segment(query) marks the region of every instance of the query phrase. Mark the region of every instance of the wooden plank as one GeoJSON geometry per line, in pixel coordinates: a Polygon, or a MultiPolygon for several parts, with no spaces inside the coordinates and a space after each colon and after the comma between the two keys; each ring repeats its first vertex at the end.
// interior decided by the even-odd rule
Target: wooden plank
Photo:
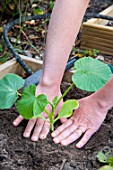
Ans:
{"type": "Polygon", "coordinates": [[[88,41],[86,42],[82,42],[82,45],[83,43],[85,47],[86,45],[92,47],[94,50],[95,47],[103,49],[103,51],[109,50],[107,51],[112,52],[113,52],[113,48],[106,47],[102,45],[101,47],[101,45],[94,42],[88,41]]]}
{"type": "MultiPolygon", "coordinates": [[[[10,73],[14,73],[20,75],[21,75],[25,72],[23,68],[18,64],[20,63],[17,63],[15,59],[11,59],[13,60],[10,60],[5,63],[1,65],[0,66],[0,78],[4,76],[6,74],[10,73]]],[[[44,63],[40,60],[38,60],[31,58],[21,55],[20,56],[26,63],[34,72],[42,68],[42,63],[44,63]]]]}
{"type": "MultiPolygon", "coordinates": [[[[110,46],[105,43],[100,42],[102,43],[98,42],[95,43],[95,41],[82,41],[81,44],[83,47],[86,43],[87,45],[92,44],[94,46],[93,49],[95,48],[95,50],[97,46],[102,47],[107,49],[105,50],[109,50],[105,53],[107,54],[108,51],[113,51],[113,48],[112,47],[113,45],[111,45],[110,46]]],[[[113,53],[112,54],[113,56],[113,53]]]]}
{"type": "Polygon", "coordinates": [[[82,49],[91,49],[89,50],[96,49],[100,51],[100,52],[104,54],[113,55],[113,49],[101,46],[97,45],[95,44],[97,43],[92,43],[88,42],[90,43],[86,42],[88,43],[84,42],[86,43],[82,43],[81,46],[82,49]]]}
{"type": "Polygon", "coordinates": [[[0,66],[0,78],[1,78],[5,75],[9,73],[13,73],[17,74],[18,70],[19,72],[18,63],[16,63],[15,59],[13,59],[1,65],[0,66]]]}
{"type": "Polygon", "coordinates": [[[96,41],[103,42],[104,42],[112,44],[113,47],[113,39],[108,39],[101,37],[90,35],[84,34],[82,37],[82,39],[86,39],[95,41],[98,42],[96,41]]]}
{"type": "MultiPolygon", "coordinates": [[[[93,46],[91,47],[83,45],[83,47],[81,44],[81,49],[82,49],[86,50],[85,49],[89,50],[93,50],[94,49],[93,46]]],[[[102,54],[106,54],[106,51],[104,51],[98,47],[95,48],[100,51],[102,54]]],[[[113,52],[108,52],[107,50],[107,55],[113,55],[113,52]]]]}
{"type": "MultiPolygon", "coordinates": [[[[17,63],[15,59],[11,59],[13,60],[8,61],[5,63],[1,65],[0,66],[0,78],[1,78],[7,74],[10,73],[14,73],[20,75],[20,76],[25,72],[21,66],[17,63]]],[[[21,57],[34,72],[42,68],[43,61],[34,59],[33,58],[25,57],[27,56],[20,55],[21,57]]],[[[74,71],[70,70],[68,71],[64,74],[63,81],[65,81],[69,83],[71,82],[71,77],[73,73],[73,72],[74,71]]]]}
{"type": "Polygon", "coordinates": [[[95,32],[89,29],[89,30],[87,30],[86,32],[82,32],[82,35],[81,35],[81,40],[84,35],[87,35],[87,36],[99,37],[99,38],[108,39],[108,40],[113,40],[113,36],[112,35],[109,35],[107,33],[101,33],[101,31],[99,32],[99,31],[98,32],[96,31],[95,32]],[[90,31],[89,30],[90,30],[90,31]]]}
{"type": "MultiPolygon", "coordinates": [[[[113,55],[113,27],[107,26],[106,25],[108,22],[108,20],[99,19],[95,18],[93,18],[87,21],[88,22],[83,23],[81,31],[82,32],[81,41],[81,48],[86,49],[92,49],[96,48],[97,49],[101,52],[105,54],[112,55],[113,55]]],[[[99,14],[110,16],[113,16],[113,5],[112,5],[106,9],[99,14]]]]}
{"type": "Polygon", "coordinates": [[[110,35],[113,35],[113,27],[109,26],[100,25],[92,23],[87,23],[85,24],[84,22],[82,29],[83,27],[83,31],[86,29],[84,28],[89,28],[95,31],[99,31],[97,30],[101,31],[100,30],[104,33],[106,33],[110,35]]]}
{"type": "Polygon", "coordinates": [[[84,27],[81,32],[83,33],[81,34],[86,34],[90,33],[100,35],[98,34],[103,35],[104,35],[104,34],[110,37],[112,37],[113,35],[113,31],[111,31],[100,29],[96,29],[92,27],[84,27]]]}
{"type": "Polygon", "coordinates": [[[100,46],[107,47],[113,49],[113,41],[111,41],[104,39],[99,39],[98,37],[84,36],[83,36],[81,40],[81,43],[92,43],[100,46]]]}
{"type": "Polygon", "coordinates": [[[41,60],[39,60],[32,58],[27,57],[23,55],[20,55],[21,58],[25,61],[28,66],[29,67],[35,72],[37,70],[41,69],[42,67],[43,61],[41,60]]]}

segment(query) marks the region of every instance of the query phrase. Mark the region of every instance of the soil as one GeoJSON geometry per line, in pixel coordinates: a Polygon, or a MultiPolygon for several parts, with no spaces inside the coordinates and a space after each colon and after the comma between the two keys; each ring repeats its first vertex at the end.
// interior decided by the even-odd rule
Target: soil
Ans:
{"type": "MultiPolygon", "coordinates": [[[[24,130],[27,123],[27,121],[23,121],[17,128],[13,127],[11,123],[16,118],[18,114],[14,105],[14,107],[9,110],[1,110],[0,113],[0,169],[3,170],[96,170],[103,165],[99,163],[96,158],[97,153],[101,150],[104,151],[108,151],[113,152],[113,144],[112,142],[113,138],[113,134],[112,130],[113,126],[113,109],[111,109],[103,124],[97,133],[92,137],[88,143],[84,148],[80,149],[75,148],[75,146],[76,142],[73,143],[66,147],[62,146],[59,144],[54,144],[50,135],[50,133],[47,138],[48,139],[37,141],[39,142],[33,142],[28,139],[23,138],[22,134],[24,130]]],[[[75,88],[73,88],[68,94],[65,99],[74,98],[79,99],[88,95],[90,95],[91,94],[86,92],[75,88]]],[[[62,88],[62,92],[68,87],[68,83],[62,83],[61,88],[62,88]]],[[[60,125],[60,121],[56,125],[56,127],[60,125]]]]}
{"type": "MultiPolygon", "coordinates": [[[[103,165],[97,161],[96,156],[99,150],[105,151],[109,151],[113,153],[113,134],[112,130],[113,126],[113,109],[109,110],[109,113],[106,118],[104,122],[99,130],[90,140],[85,146],[84,148],[80,149],[75,148],[75,144],[78,142],[75,142],[66,147],[64,147],[58,144],[53,144],[50,133],[47,138],[47,139],[36,142],[32,142],[28,139],[23,138],[22,134],[28,122],[24,120],[17,128],[13,127],[12,122],[16,118],[18,114],[14,106],[9,110],[0,110],[0,170],[96,170],[103,165]]],[[[96,12],[96,13],[101,11],[113,3],[113,0],[92,0],[86,12],[96,12]]],[[[88,95],[90,95],[90,93],[73,88],[68,94],[65,99],[74,98],[79,99],[88,95]]],[[[34,45],[38,43],[38,49],[40,46],[39,52],[41,53],[44,49],[44,42],[41,38],[41,42],[38,38],[34,45]]],[[[62,83],[61,88],[63,92],[68,86],[68,83],[62,83]]],[[[60,122],[57,122],[56,127],[60,126],[60,122]]],[[[41,31],[42,37],[45,37],[41,31]]],[[[44,29],[44,25],[40,26],[44,29]]],[[[27,32],[31,34],[33,32],[27,32]]],[[[41,36],[39,33],[39,37],[41,36]]]]}

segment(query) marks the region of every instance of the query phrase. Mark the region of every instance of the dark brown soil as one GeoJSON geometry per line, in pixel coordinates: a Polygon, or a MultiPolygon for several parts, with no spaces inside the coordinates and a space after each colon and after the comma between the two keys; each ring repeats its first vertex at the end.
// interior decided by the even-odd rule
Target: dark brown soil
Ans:
{"type": "MultiPolygon", "coordinates": [[[[23,121],[18,128],[12,127],[12,121],[16,118],[18,114],[14,107],[9,110],[5,111],[0,110],[0,170],[96,170],[103,165],[97,161],[96,156],[99,150],[108,151],[113,152],[113,131],[112,133],[113,125],[113,109],[110,110],[109,113],[99,131],[95,134],[84,148],[80,149],[76,149],[75,146],[76,142],[66,147],[53,143],[50,134],[48,136],[46,140],[39,141],[34,143],[27,139],[23,138],[22,134],[26,126],[27,122],[23,121]]],[[[90,6],[87,11],[92,13],[94,12],[98,13],[113,3],[113,0],[91,0],[90,6]]],[[[88,95],[89,93],[81,91],[77,89],[73,88],[66,97],[65,99],[74,98],[79,99],[88,95]]],[[[62,83],[62,92],[67,88],[67,84],[62,83]]],[[[43,48],[42,42],[40,47],[43,48]]],[[[59,121],[56,126],[60,125],[59,121]]],[[[45,49],[40,49],[43,50],[45,49]]]]}
{"type": "Polygon", "coordinates": [[[105,9],[109,6],[113,4],[113,0],[90,0],[90,4],[88,10],[87,8],[87,12],[96,13],[98,13],[105,9]]]}
{"type": "MultiPolygon", "coordinates": [[[[14,107],[9,110],[0,111],[0,169],[3,170],[96,170],[101,166],[99,162],[97,161],[96,156],[98,151],[101,150],[108,151],[109,149],[112,153],[113,151],[113,144],[112,142],[113,138],[113,134],[112,130],[113,126],[113,110],[110,110],[108,115],[105,121],[98,132],[96,133],[84,148],[80,149],[76,149],[75,146],[76,142],[66,147],[64,147],[58,144],[54,144],[50,135],[50,133],[47,138],[47,139],[36,142],[35,143],[30,141],[30,139],[26,139],[22,137],[22,134],[27,123],[26,121],[22,121],[24,122],[17,128],[16,128],[12,126],[12,121],[16,118],[18,113],[17,112],[14,107]]],[[[86,96],[89,95],[87,92],[83,92],[77,89],[73,88],[67,96],[66,98],[76,98],[78,99],[86,96]]],[[[64,90],[68,85],[63,83],[62,86],[62,91],[65,91],[64,90]]],[[[61,123],[58,122],[56,126],[57,126],[61,123]]]]}

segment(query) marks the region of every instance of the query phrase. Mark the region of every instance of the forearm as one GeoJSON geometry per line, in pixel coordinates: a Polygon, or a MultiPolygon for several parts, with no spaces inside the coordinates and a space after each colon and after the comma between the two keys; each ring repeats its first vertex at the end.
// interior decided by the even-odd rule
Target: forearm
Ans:
{"type": "Polygon", "coordinates": [[[113,108],[113,76],[105,85],[104,87],[103,87],[92,95],[92,98],[98,102],[100,106],[106,109],[107,110],[109,110],[112,106],[113,108]]]}
{"type": "Polygon", "coordinates": [[[56,0],[56,2],[53,10],[48,29],[48,33],[46,43],[46,47],[44,63],[43,68],[43,74],[41,79],[41,83],[42,82],[49,85],[53,84],[60,84],[62,79],[66,64],[67,61],[73,45],[76,37],[78,33],[82,20],[84,14],[88,4],[89,0],[56,0]]]}

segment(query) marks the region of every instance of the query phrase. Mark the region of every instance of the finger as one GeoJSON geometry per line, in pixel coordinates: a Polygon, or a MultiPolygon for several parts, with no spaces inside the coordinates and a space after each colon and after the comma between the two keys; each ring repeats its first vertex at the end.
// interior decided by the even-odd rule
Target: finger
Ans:
{"type": "Polygon", "coordinates": [[[63,139],[64,140],[69,136],[77,129],[78,125],[75,125],[73,122],[73,124],[69,126],[65,129],[63,130],[65,131],[63,131],[57,136],[52,140],[56,143],[60,143],[63,139]]]}
{"type": "Polygon", "coordinates": [[[42,130],[44,124],[44,120],[40,119],[37,119],[37,121],[32,135],[31,140],[33,141],[37,141],[39,138],[40,133],[42,130]]]}
{"type": "Polygon", "coordinates": [[[88,130],[87,130],[82,138],[76,145],[77,148],[82,148],[88,141],[95,132],[95,131],[90,129],[88,130]]]}
{"type": "Polygon", "coordinates": [[[65,129],[73,123],[73,121],[74,120],[70,119],[67,121],[55,130],[51,135],[52,137],[56,137],[58,135],[65,129]]]}
{"type": "Polygon", "coordinates": [[[67,120],[67,118],[61,118],[60,121],[61,123],[65,123],[67,120]]]}
{"type": "Polygon", "coordinates": [[[35,119],[33,118],[29,120],[27,125],[23,134],[24,137],[30,137],[31,132],[36,122],[36,117],[35,119]]]}
{"type": "Polygon", "coordinates": [[[13,122],[14,127],[15,126],[18,126],[22,121],[24,119],[20,114],[13,122]]]}
{"type": "Polygon", "coordinates": [[[44,112],[43,111],[42,115],[46,120],[48,117],[46,113],[44,112]]]}
{"type": "Polygon", "coordinates": [[[83,126],[84,125],[79,125],[77,129],[78,130],[80,130],[83,134],[87,129],[87,127],[83,126]]]}
{"type": "Polygon", "coordinates": [[[81,131],[83,130],[77,129],[72,133],[72,134],[65,139],[60,142],[62,145],[66,146],[72,143],[78,139],[84,132],[81,131]]]}
{"type": "Polygon", "coordinates": [[[41,139],[45,139],[47,136],[50,130],[50,123],[48,122],[44,122],[44,125],[40,134],[39,138],[41,139]]]}

